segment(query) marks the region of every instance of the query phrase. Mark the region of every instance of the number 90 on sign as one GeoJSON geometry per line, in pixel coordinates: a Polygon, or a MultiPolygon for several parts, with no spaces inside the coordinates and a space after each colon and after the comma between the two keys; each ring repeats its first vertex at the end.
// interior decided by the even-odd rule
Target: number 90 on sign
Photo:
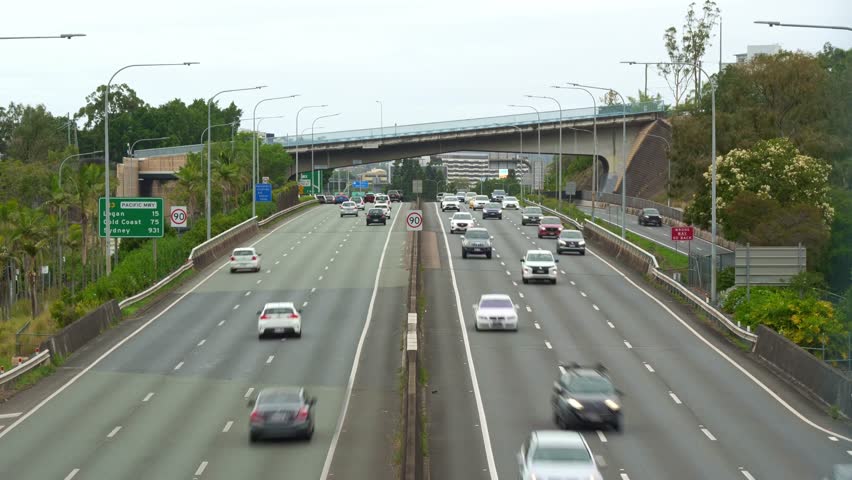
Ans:
{"type": "Polygon", "coordinates": [[[180,206],[172,206],[170,213],[171,226],[174,228],[186,228],[188,216],[186,207],[180,206]]]}
{"type": "Polygon", "coordinates": [[[412,210],[407,214],[406,219],[406,225],[408,231],[422,231],[423,223],[423,216],[421,210],[412,210]]]}

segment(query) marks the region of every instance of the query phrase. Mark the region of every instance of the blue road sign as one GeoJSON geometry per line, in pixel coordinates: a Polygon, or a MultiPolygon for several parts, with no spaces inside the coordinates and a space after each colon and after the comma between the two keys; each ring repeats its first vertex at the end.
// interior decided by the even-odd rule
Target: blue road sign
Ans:
{"type": "Polygon", "coordinates": [[[353,181],[353,185],[352,183],[353,188],[368,188],[369,186],[369,182],[365,180],[363,181],[353,181]]]}
{"type": "Polygon", "coordinates": [[[256,185],[256,202],[272,202],[272,184],[267,184],[261,183],[256,185]]]}

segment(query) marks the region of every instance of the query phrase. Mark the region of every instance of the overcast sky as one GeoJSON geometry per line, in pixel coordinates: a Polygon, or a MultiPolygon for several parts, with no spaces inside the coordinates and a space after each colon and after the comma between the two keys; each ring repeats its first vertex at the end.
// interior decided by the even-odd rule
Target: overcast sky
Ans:
{"type": "MultiPolygon", "coordinates": [[[[198,66],[127,69],[114,82],[130,84],[144,101],[156,106],[176,97],[189,101],[227,89],[269,85],[265,90],[220,95],[223,104],[233,100],[249,118],[256,102],[263,98],[299,93],[297,100],[265,102],[257,115],[287,115],[284,119],[266,120],[262,129],[280,135],[294,132],[296,106],[329,103],[324,113],[342,112],[342,116],[319,121],[325,131],[374,127],[379,125],[379,100],[383,101],[385,126],[515,113],[507,104],[532,102],[542,110],[554,109],[550,102],[522,98],[523,93],[558,96],[565,109],[590,106],[588,96],[582,92],[558,91],[548,88],[552,83],[569,81],[607,86],[633,96],[643,86],[644,68],[619,64],[620,60],[655,61],[666,57],[661,35],[668,26],[682,27],[689,0],[431,0],[427,2],[351,0],[265,1],[184,0],[132,2],[109,0],[3,1],[1,36],[55,35],[61,33],[85,33],[89,36],[70,40],[0,40],[0,103],[44,104],[56,115],[78,110],[88,94],[125,64],[200,61],[198,66]]],[[[730,62],[749,45],[778,43],[785,49],[817,52],[826,41],[846,49],[852,47],[852,31],[776,28],[751,23],[756,20],[852,26],[851,0],[723,0],[718,3],[723,17],[723,62],[730,62]]],[[[719,27],[705,61],[715,73],[719,59],[719,27]]],[[[663,78],[649,72],[649,90],[671,98],[663,78]]],[[[318,109],[300,115],[300,129],[309,126],[318,109]]]]}

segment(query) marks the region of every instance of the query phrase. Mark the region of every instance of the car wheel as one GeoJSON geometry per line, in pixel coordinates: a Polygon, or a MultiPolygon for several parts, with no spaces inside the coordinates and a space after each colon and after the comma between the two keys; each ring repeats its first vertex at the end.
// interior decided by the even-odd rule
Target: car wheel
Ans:
{"type": "Polygon", "coordinates": [[[263,333],[259,333],[258,336],[258,340],[262,340],[264,339],[264,335],[263,333]]]}
{"type": "Polygon", "coordinates": [[[564,428],[563,423],[557,412],[554,411],[553,415],[553,419],[554,423],[557,427],[561,429],[564,428]]]}
{"type": "Polygon", "coordinates": [[[475,322],[475,329],[476,331],[480,331],[480,327],[479,327],[478,323],[475,322]]]}
{"type": "Polygon", "coordinates": [[[529,279],[523,278],[522,281],[524,284],[528,284],[529,283],[529,279]]]}
{"type": "Polygon", "coordinates": [[[466,251],[463,248],[462,253],[462,258],[465,258],[466,259],[468,255],[466,251]]]}
{"type": "Polygon", "coordinates": [[[498,219],[502,220],[502,216],[501,214],[498,218],[498,219]]]}
{"type": "Polygon", "coordinates": [[[555,279],[551,279],[551,284],[555,285],[557,284],[557,280],[555,279]]]}
{"type": "Polygon", "coordinates": [[[619,432],[619,433],[622,432],[622,428],[621,421],[619,420],[616,421],[611,424],[611,425],[614,431],[619,432]]]}
{"type": "Polygon", "coordinates": [[[581,251],[580,250],[580,255],[584,256],[585,254],[585,250],[581,251]]]}
{"type": "Polygon", "coordinates": [[[487,259],[491,259],[492,258],[492,254],[493,253],[489,252],[485,254],[487,259]]]}
{"type": "Polygon", "coordinates": [[[539,234],[538,237],[540,239],[542,239],[543,238],[541,234],[539,234]]]}
{"type": "Polygon", "coordinates": [[[254,443],[258,441],[258,435],[254,434],[255,433],[250,433],[249,436],[249,441],[250,443],[254,443]]]}
{"type": "Polygon", "coordinates": [[[234,273],[235,271],[235,269],[234,268],[230,268],[230,273],[234,273]]]}
{"type": "Polygon", "coordinates": [[[301,338],[302,334],[301,330],[293,335],[297,338],[301,338]]]}

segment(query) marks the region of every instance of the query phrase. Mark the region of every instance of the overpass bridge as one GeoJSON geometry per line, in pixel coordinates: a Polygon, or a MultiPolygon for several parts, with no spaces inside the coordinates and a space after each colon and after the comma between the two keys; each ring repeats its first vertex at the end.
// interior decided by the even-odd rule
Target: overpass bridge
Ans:
{"type": "MultiPolygon", "coordinates": [[[[397,159],[464,151],[519,152],[519,139],[522,134],[525,153],[537,153],[539,132],[541,136],[541,154],[557,154],[559,150],[560,110],[458,120],[319,133],[312,138],[308,135],[274,137],[271,141],[282,145],[293,155],[299,153],[298,171],[303,172],[311,169],[311,152],[314,152],[314,169],[340,168],[390,161],[397,159]]],[[[601,187],[602,191],[614,191],[619,183],[624,156],[622,150],[622,107],[618,105],[593,108],[561,110],[562,136],[562,150],[564,155],[593,155],[594,147],[591,132],[594,118],[597,112],[598,148],[601,187]]],[[[661,102],[647,102],[627,105],[627,148],[629,153],[635,150],[643,132],[664,116],[665,105],[661,102]]],[[[137,150],[137,159],[170,156],[177,159],[189,152],[201,152],[203,144],[137,150]]],[[[146,176],[143,159],[137,167],[140,177],[146,176]]],[[[159,178],[166,173],[159,166],[156,174],[159,178]]]]}

